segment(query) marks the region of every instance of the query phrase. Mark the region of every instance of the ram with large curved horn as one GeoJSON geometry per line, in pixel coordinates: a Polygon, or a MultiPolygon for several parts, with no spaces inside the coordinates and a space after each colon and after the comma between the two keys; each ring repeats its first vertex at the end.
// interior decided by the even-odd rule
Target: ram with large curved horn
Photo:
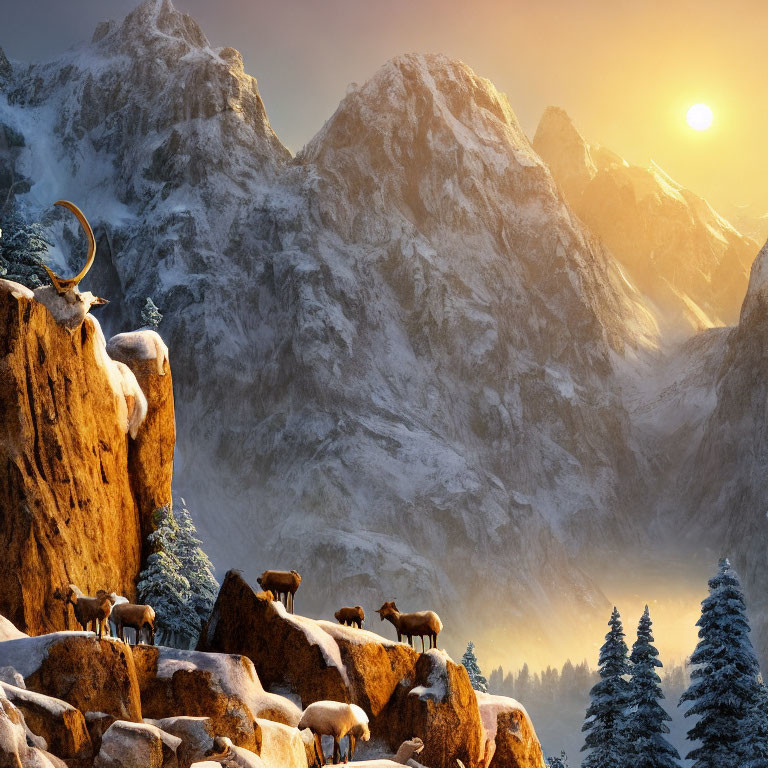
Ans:
{"type": "Polygon", "coordinates": [[[88,254],[85,266],[75,277],[67,279],[62,278],[55,274],[51,269],[46,266],[44,267],[49,275],[56,290],[59,295],[64,295],[77,286],[86,275],[92,266],[95,258],[96,250],[96,241],[91,227],[85,216],[79,208],[71,202],[64,200],[59,200],[54,204],[66,208],[72,212],[78,220],[82,227],[88,240],[88,254]]]}

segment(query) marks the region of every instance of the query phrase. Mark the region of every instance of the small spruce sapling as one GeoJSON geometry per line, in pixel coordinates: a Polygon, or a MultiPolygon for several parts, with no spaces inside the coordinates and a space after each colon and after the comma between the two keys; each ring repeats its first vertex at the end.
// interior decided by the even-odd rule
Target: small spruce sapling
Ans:
{"type": "Polygon", "coordinates": [[[462,658],[461,663],[467,670],[472,687],[476,690],[484,693],[488,693],[488,683],[479,666],[477,658],[474,651],[474,643],[470,641],[462,658]]]}
{"type": "Polygon", "coordinates": [[[147,297],[141,315],[142,323],[147,327],[153,330],[157,330],[163,318],[163,316],[153,301],[151,297],[147,297]]]}

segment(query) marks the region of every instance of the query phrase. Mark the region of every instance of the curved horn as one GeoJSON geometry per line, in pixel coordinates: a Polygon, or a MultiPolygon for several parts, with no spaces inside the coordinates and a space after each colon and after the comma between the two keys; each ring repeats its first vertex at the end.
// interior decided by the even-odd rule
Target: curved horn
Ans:
{"type": "Polygon", "coordinates": [[[91,226],[82,212],[77,206],[70,202],[65,200],[59,200],[54,204],[66,208],[72,212],[78,220],[84,231],[88,240],[88,254],[85,266],[74,278],[66,279],[59,277],[49,268],[45,266],[46,271],[47,271],[58,294],[62,295],[75,288],[86,275],[92,266],[95,258],[96,250],[96,241],[91,226]]]}

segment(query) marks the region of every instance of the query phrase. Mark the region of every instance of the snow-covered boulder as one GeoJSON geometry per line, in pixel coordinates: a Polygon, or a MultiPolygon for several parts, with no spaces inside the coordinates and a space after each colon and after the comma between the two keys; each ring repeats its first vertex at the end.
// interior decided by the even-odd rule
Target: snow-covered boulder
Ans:
{"type": "Polygon", "coordinates": [[[92,756],[92,744],[83,713],[64,701],[0,682],[0,687],[10,702],[23,713],[27,725],[35,734],[45,739],[48,749],[59,757],[67,759],[84,759],[92,756]]]}
{"type": "Polygon", "coordinates": [[[475,691],[486,737],[484,767],[489,768],[507,768],[511,766],[518,768],[547,768],[539,741],[530,718],[525,708],[514,699],[475,691]]]}
{"type": "Polygon", "coordinates": [[[421,655],[415,667],[413,677],[401,682],[385,712],[386,722],[385,735],[393,754],[402,742],[414,736],[420,737],[424,743],[424,749],[418,759],[433,768],[455,768],[457,758],[468,766],[479,765],[484,753],[484,732],[476,697],[465,668],[451,660],[443,650],[433,649],[421,655]]]}
{"type": "Polygon", "coordinates": [[[27,637],[26,633],[19,631],[13,623],[0,614],[0,642],[13,639],[17,639],[27,637]]]}
{"type": "Polygon", "coordinates": [[[97,640],[91,632],[58,632],[49,634],[0,642],[0,666],[12,666],[22,675],[28,689],[66,702],[82,712],[100,711],[125,720],[141,721],[140,693],[132,652],[122,644],[111,640],[97,640]]]}
{"type": "Polygon", "coordinates": [[[118,718],[103,712],[85,712],[86,725],[90,736],[94,754],[98,754],[100,747],[103,735],[118,718]]]}
{"type": "Polygon", "coordinates": [[[260,738],[256,717],[272,720],[296,726],[301,714],[297,706],[287,698],[266,692],[262,686],[251,661],[244,656],[181,650],[162,647],[136,646],[133,651],[138,669],[143,711],[146,717],[158,719],[180,715],[210,718],[216,735],[227,736],[237,745],[257,750],[260,738]]]}
{"type": "Polygon", "coordinates": [[[180,768],[186,768],[196,761],[203,761],[212,748],[216,734],[212,719],[208,717],[175,716],[157,720],[150,720],[145,718],[144,722],[155,726],[163,731],[179,738],[181,742],[177,750],[177,756],[180,768]]]}
{"type": "Polygon", "coordinates": [[[258,724],[261,730],[261,746],[258,754],[266,768],[307,768],[308,762],[305,742],[300,731],[296,728],[266,720],[258,719],[258,724]]]}
{"type": "Polygon", "coordinates": [[[22,714],[9,700],[2,689],[0,689],[0,765],[10,768],[67,768],[66,764],[58,758],[47,752],[41,747],[29,745],[28,731],[22,714]]]}
{"type": "Polygon", "coordinates": [[[118,720],[103,735],[101,747],[94,764],[94,768],[179,768],[176,752],[182,740],[165,732],[155,726],[118,720]]]}

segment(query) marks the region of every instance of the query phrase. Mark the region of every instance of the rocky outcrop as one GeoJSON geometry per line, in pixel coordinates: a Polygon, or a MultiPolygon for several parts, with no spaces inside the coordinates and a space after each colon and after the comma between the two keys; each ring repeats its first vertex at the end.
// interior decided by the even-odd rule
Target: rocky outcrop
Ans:
{"type": "Polygon", "coordinates": [[[619,260],[630,278],[651,301],[658,313],[666,336],[686,337],[703,328],[732,324],[736,321],[746,290],[750,267],[757,251],[756,243],[739,233],[704,200],[671,179],[660,167],[653,163],[647,168],[631,165],[606,148],[589,145],[562,109],[549,107],[541,118],[533,143],[534,148],[547,163],[570,205],[591,230],[619,260]]]}
{"type": "Polygon", "coordinates": [[[0,765],[9,768],[68,768],[65,762],[49,753],[42,747],[28,745],[27,732],[23,715],[8,699],[0,688],[0,765]]]}
{"type": "Polygon", "coordinates": [[[107,345],[107,351],[110,357],[127,365],[135,375],[138,383],[148,402],[148,412],[141,429],[130,446],[129,457],[129,474],[139,513],[142,540],[146,542],[146,538],[154,528],[153,512],[172,503],[173,458],[176,438],[173,387],[167,348],[158,333],[149,329],[139,332],[118,334],[110,339],[107,345]]]}
{"type": "Polygon", "coordinates": [[[139,522],[152,502],[170,498],[170,457],[173,440],[173,403],[169,378],[140,373],[159,399],[150,403],[147,428],[129,420],[137,405],[125,382],[134,375],[109,358],[98,322],[90,314],[73,330],[66,329],[25,287],[0,280],[0,432],[0,545],[4,553],[4,568],[0,570],[0,611],[19,628],[34,634],[70,628],[71,609],[55,597],[73,582],[89,595],[101,588],[131,597],[135,596],[135,579],[140,567],[143,535],[147,527],[139,522]],[[159,469],[156,456],[147,459],[152,444],[166,462],[159,469]],[[135,445],[126,433],[130,423],[137,428],[135,445]]]}
{"type": "Polygon", "coordinates": [[[179,738],[166,733],[152,725],[118,720],[110,726],[103,736],[100,749],[94,764],[94,768],[179,768],[176,752],[181,742],[179,738]]]}
{"type": "Polygon", "coordinates": [[[296,705],[284,697],[265,692],[250,660],[242,656],[206,653],[145,646],[134,647],[144,717],[158,719],[181,715],[209,718],[214,734],[229,737],[237,745],[258,751],[261,740],[260,730],[255,720],[259,718],[273,720],[293,726],[299,722],[300,712],[296,705]]]}
{"type": "Polygon", "coordinates": [[[22,675],[28,689],[66,702],[82,712],[103,712],[116,718],[140,722],[142,717],[139,687],[131,648],[109,640],[98,640],[89,634],[65,632],[0,642],[0,666],[11,666],[22,675]]]}
{"type": "Polygon", "coordinates": [[[204,760],[213,748],[214,739],[217,735],[213,721],[207,717],[174,716],[152,721],[146,719],[144,721],[181,740],[176,752],[180,768],[188,768],[192,763],[204,760]]]}
{"type": "Polygon", "coordinates": [[[525,708],[514,699],[476,692],[480,713],[486,736],[484,765],[488,768],[546,768],[546,762],[532,723],[525,708]]]}
{"type": "Polygon", "coordinates": [[[199,642],[199,648],[218,652],[243,654],[253,661],[259,678],[267,689],[288,689],[300,697],[303,707],[314,701],[325,699],[355,703],[361,706],[375,718],[382,712],[401,680],[412,674],[419,654],[407,645],[389,641],[371,632],[288,614],[280,603],[271,601],[266,593],[254,591],[238,572],[230,571],[225,577],[210,619],[199,642]]]}
{"type": "Polygon", "coordinates": [[[458,758],[467,766],[478,766],[484,755],[485,746],[484,733],[476,697],[465,668],[451,660],[444,651],[433,649],[421,655],[415,667],[413,677],[403,680],[398,686],[383,716],[386,723],[384,729],[389,746],[394,752],[402,742],[416,735],[424,741],[424,749],[417,759],[432,768],[453,768],[458,758]]]}
{"type": "Polygon", "coordinates": [[[28,726],[35,734],[45,739],[48,748],[51,752],[64,759],[86,759],[93,756],[93,750],[91,740],[84,716],[78,709],[61,700],[32,691],[21,689],[11,685],[1,685],[2,689],[9,701],[21,711],[28,726]]]}
{"type": "MultiPolygon", "coordinates": [[[[389,641],[371,632],[287,614],[281,604],[270,601],[268,594],[254,592],[238,573],[227,573],[211,617],[201,639],[201,647],[211,650],[242,653],[250,657],[266,686],[301,696],[303,707],[322,698],[359,704],[368,714],[373,737],[383,739],[394,753],[402,742],[416,735],[424,739],[425,749],[419,760],[432,768],[455,768],[457,757],[468,766],[479,766],[485,754],[486,742],[478,703],[465,668],[449,659],[443,651],[433,650],[421,655],[405,644],[389,641]]],[[[542,753],[533,728],[526,725],[517,735],[520,742],[514,754],[535,756],[542,753]]],[[[538,768],[532,756],[526,763],[521,756],[520,768],[538,768]]],[[[514,729],[511,724],[502,729],[503,738],[514,729]]],[[[515,751],[504,741],[503,754],[515,751]]]]}

